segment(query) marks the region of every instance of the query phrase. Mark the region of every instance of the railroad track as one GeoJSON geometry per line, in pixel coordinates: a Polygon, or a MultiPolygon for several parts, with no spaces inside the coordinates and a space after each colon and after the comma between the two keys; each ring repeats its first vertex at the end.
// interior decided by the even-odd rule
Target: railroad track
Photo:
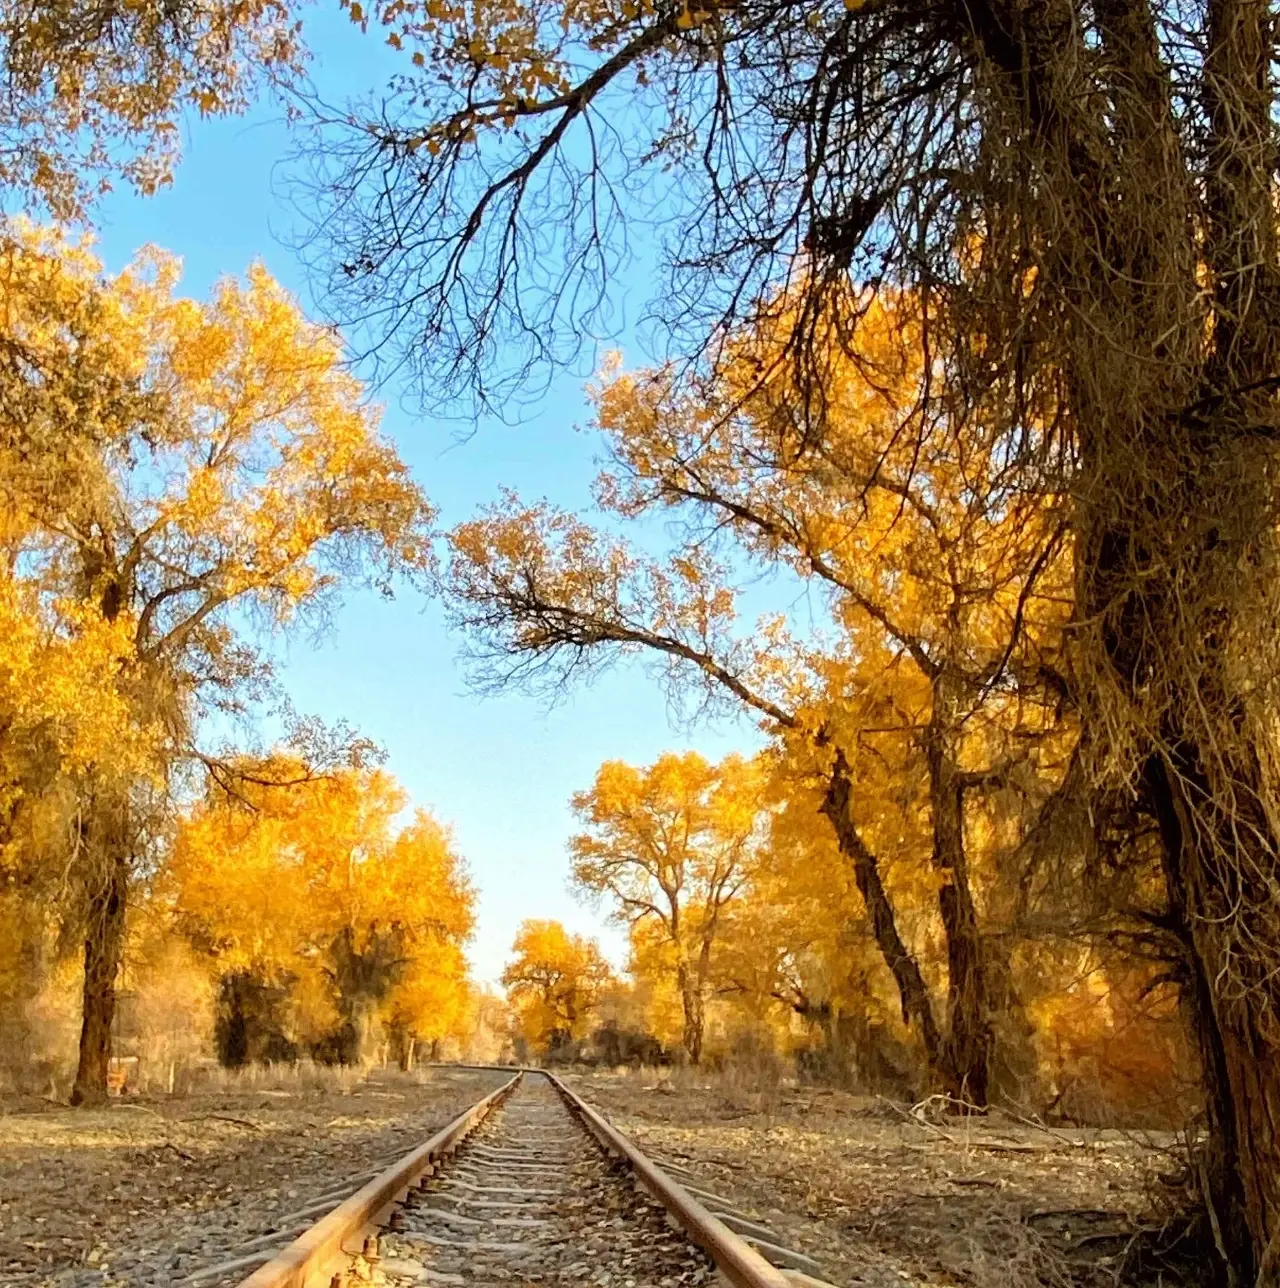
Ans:
{"type": "Polygon", "coordinates": [[[808,1274],[819,1268],[805,1256],[777,1245],[769,1231],[735,1212],[724,1199],[679,1180],[650,1160],[554,1076],[540,1071],[523,1071],[478,1102],[437,1135],[375,1177],[249,1275],[238,1288],[359,1288],[367,1282],[393,1288],[495,1288],[523,1284],[547,1288],[690,1288],[726,1279],[737,1288],[787,1288],[818,1283],[808,1274]]]}

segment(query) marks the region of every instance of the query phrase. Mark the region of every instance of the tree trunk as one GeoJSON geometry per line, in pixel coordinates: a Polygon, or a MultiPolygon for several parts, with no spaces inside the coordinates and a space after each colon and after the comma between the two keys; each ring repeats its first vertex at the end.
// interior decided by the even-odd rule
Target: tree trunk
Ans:
{"type": "Polygon", "coordinates": [[[934,678],[934,711],[925,739],[933,833],[932,864],[942,880],[937,897],[945,936],[948,968],[947,1055],[944,1068],[952,1081],[947,1094],[983,1109],[988,1103],[990,1067],[995,1041],[989,1015],[983,945],[969,878],[965,848],[962,781],[946,729],[949,688],[945,672],[934,678]]]}
{"type": "Polygon", "coordinates": [[[958,1082],[936,1020],[928,988],[917,962],[902,939],[896,924],[896,914],[880,875],[877,859],[863,841],[851,814],[852,783],[849,766],[842,750],[837,748],[822,811],[832,823],[841,852],[851,862],[856,885],[866,905],[876,943],[897,984],[904,1023],[915,1027],[920,1036],[931,1076],[944,1087],[952,1090],[958,1082]]]}
{"type": "Polygon", "coordinates": [[[1280,931],[1275,892],[1280,886],[1280,849],[1260,742],[1247,710],[1235,649],[1248,649],[1250,635],[1275,629],[1238,613],[1233,587],[1262,537],[1257,522],[1269,507],[1244,472],[1235,474],[1230,515],[1223,513],[1217,481],[1233,475],[1231,429],[1226,423],[1215,436],[1183,440],[1193,453],[1179,476],[1160,452],[1159,426],[1133,437],[1132,448],[1163,467],[1155,476],[1177,481],[1118,514],[1129,522],[1103,525],[1096,540],[1086,544],[1082,604],[1102,624],[1101,643],[1119,692],[1139,711],[1153,681],[1167,692],[1140,776],[1141,798],[1159,825],[1168,923],[1182,950],[1182,1006],[1199,1053],[1207,1137],[1197,1153],[1198,1178],[1225,1285],[1275,1288],[1280,1247],[1280,931]],[[1194,535],[1171,554],[1158,534],[1181,530],[1194,535]]]}
{"type": "Polygon", "coordinates": [[[72,1105],[97,1105],[105,1102],[108,1092],[108,1075],[112,1051],[111,1032],[116,1006],[116,980],[123,953],[129,867],[122,855],[108,857],[99,886],[90,895],[85,943],[82,1015],[78,1067],[70,1099],[72,1105]]]}
{"type": "Polygon", "coordinates": [[[215,1040],[220,1062],[226,1068],[239,1068],[247,1064],[250,1056],[249,1031],[250,1025],[245,1003],[245,995],[249,985],[247,972],[233,972],[223,978],[220,990],[219,1009],[215,1024],[215,1040]]]}
{"type": "Polygon", "coordinates": [[[351,1035],[350,1060],[361,1067],[372,1064],[378,1043],[378,1005],[376,997],[358,996],[349,999],[351,1035]]]}
{"type": "Polygon", "coordinates": [[[1275,772],[1245,705],[1265,705],[1276,674],[1274,603],[1266,582],[1274,577],[1276,381],[1280,341],[1280,271],[1276,249],[1273,18],[1264,0],[1209,0],[1205,7],[1202,159],[1187,157],[1152,7],[1134,0],[1108,0],[1097,7],[1111,97],[1109,136],[1072,79],[1084,46],[1078,25],[1024,20],[1017,6],[980,0],[964,8],[967,28],[999,75],[1023,169],[1036,183],[1018,192],[1024,224],[1051,229],[1038,272],[1063,301],[1052,363],[1064,372],[1081,467],[1073,482],[1084,719],[1124,770],[1132,766],[1161,832],[1169,917],[1180,937],[1185,963],[1184,1001],[1200,1052],[1209,1140],[1200,1161],[1225,1282],[1275,1284],[1280,1253],[1280,920],[1276,916],[1280,847],[1273,810],[1275,772]]]}
{"type": "Polygon", "coordinates": [[[1280,1030],[1280,988],[1273,977],[1260,979],[1239,956],[1241,930],[1255,929],[1271,937],[1270,955],[1277,951],[1275,926],[1241,927],[1223,902],[1229,898],[1237,913],[1275,905],[1265,892],[1280,880],[1277,842],[1260,810],[1249,810],[1242,792],[1240,814],[1230,820],[1230,837],[1222,837],[1223,818],[1215,819],[1219,835],[1209,840],[1203,831],[1209,821],[1201,817],[1210,787],[1190,749],[1184,746],[1175,766],[1154,755],[1145,766],[1144,785],[1161,829],[1170,917],[1185,950],[1184,1008],[1197,1045],[1204,1089],[1207,1136],[1199,1162],[1213,1236],[1227,1268],[1227,1281],[1270,1288],[1280,1281],[1276,1257],[1280,1250],[1280,1030]],[[1259,842],[1253,853],[1223,865],[1222,845],[1239,843],[1247,837],[1259,842]],[[1262,890],[1242,888],[1261,881],[1262,890]]]}
{"type": "Polygon", "coordinates": [[[410,1072],[414,1066],[416,1051],[416,1037],[406,1025],[397,1023],[389,1026],[387,1030],[387,1041],[391,1057],[402,1072],[410,1072]]]}
{"type": "Polygon", "coordinates": [[[677,968],[677,980],[681,998],[683,1018],[682,1044],[692,1065],[699,1066],[702,1053],[705,1020],[703,995],[696,976],[682,959],[677,968]]]}
{"type": "MultiPolygon", "coordinates": [[[[1208,1196],[1228,1264],[1263,1288],[1280,1284],[1280,840],[1276,830],[1274,758],[1263,768],[1275,710],[1269,699],[1261,735],[1248,717],[1249,686],[1273,684],[1279,659],[1266,653],[1231,658],[1242,625],[1246,644],[1275,637],[1273,599],[1262,620],[1255,619],[1260,600],[1233,597],[1230,579],[1275,577],[1265,546],[1275,529],[1274,455],[1259,447],[1259,435],[1274,443],[1278,430],[1273,383],[1280,368],[1280,263],[1277,258],[1274,12],[1264,0],[1209,0],[1203,100],[1209,123],[1206,260],[1213,272],[1214,344],[1205,381],[1213,412],[1195,436],[1200,456],[1216,466],[1228,487],[1216,489],[1202,459],[1189,460],[1190,492],[1204,527],[1193,568],[1212,613],[1206,674],[1172,710],[1163,763],[1172,817],[1161,819],[1170,903],[1189,926],[1193,984],[1187,993],[1201,1053],[1210,1139],[1206,1162],[1208,1196]],[[1184,717],[1206,705],[1217,713],[1216,728],[1185,728],[1184,717]]],[[[1164,591],[1171,604],[1188,589],[1183,575],[1164,591]]]]}

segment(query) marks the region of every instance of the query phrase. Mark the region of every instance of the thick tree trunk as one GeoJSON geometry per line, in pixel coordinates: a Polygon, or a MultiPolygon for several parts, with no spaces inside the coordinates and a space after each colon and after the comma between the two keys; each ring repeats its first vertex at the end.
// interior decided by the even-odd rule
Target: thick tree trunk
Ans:
{"type": "Polygon", "coordinates": [[[1237,918],[1269,908],[1274,923],[1274,891],[1280,881],[1280,847],[1261,811],[1248,806],[1259,799],[1254,789],[1240,792],[1241,807],[1223,836],[1223,818],[1207,819],[1202,815],[1211,796],[1192,749],[1184,746],[1175,764],[1154,755],[1145,767],[1144,786],[1161,828],[1170,915],[1185,950],[1184,1007],[1197,1044],[1204,1088],[1207,1137],[1199,1162],[1213,1235],[1225,1262],[1227,1282],[1269,1288],[1280,1282],[1280,999],[1280,987],[1273,975],[1263,978],[1240,957],[1241,933],[1257,932],[1272,942],[1260,945],[1272,959],[1280,948],[1280,929],[1273,925],[1240,925],[1237,918]],[[1249,854],[1232,853],[1224,864],[1224,845],[1238,848],[1252,840],[1249,854]]]}
{"type": "Polygon", "coordinates": [[[1275,909],[1280,879],[1272,781],[1245,710],[1273,682],[1274,657],[1262,642],[1275,631],[1266,593],[1245,594],[1273,575],[1275,398],[1280,345],[1280,272],[1276,250],[1273,19],[1265,0],[1212,0],[1205,6],[1204,161],[1186,157],[1152,9],[1138,0],[1108,0],[1097,7],[1112,98],[1113,136],[1103,135],[1080,94],[1065,93],[1081,54],[1065,44],[1079,29],[1001,22],[1015,7],[984,0],[966,10],[972,30],[1032,132],[1024,135],[1040,191],[1054,195],[1042,216],[1055,231],[1040,272],[1064,297],[1062,348],[1081,468],[1074,487],[1085,715],[1123,766],[1138,752],[1142,793],[1160,826],[1170,918],[1181,939],[1186,969],[1184,1000],[1201,1056],[1208,1140],[1199,1162],[1225,1283],[1275,1284],[1280,1233],[1280,925],[1275,909]]]}
{"type": "Polygon", "coordinates": [[[72,1105],[95,1105],[105,1102],[108,1092],[108,1075],[112,1051],[111,1033],[116,1007],[116,981],[123,954],[128,882],[128,864],[121,855],[108,858],[98,886],[90,895],[85,942],[82,1017],[78,1066],[70,1100],[72,1105]]]}
{"type": "Polygon", "coordinates": [[[1121,694],[1139,710],[1154,676],[1167,692],[1139,779],[1142,800],[1159,825],[1169,926],[1181,946],[1183,1009],[1199,1054],[1207,1137],[1195,1156],[1212,1236],[1221,1258],[1221,1282],[1232,1288],[1275,1288],[1280,1247],[1280,930],[1275,893],[1280,887],[1280,849],[1267,782],[1232,653],[1238,640],[1271,627],[1236,616],[1231,581],[1262,537],[1252,523],[1268,508],[1251,486],[1235,487],[1232,514],[1223,514],[1214,479],[1232,476],[1230,434],[1189,441],[1194,453],[1180,478],[1160,455],[1157,429],[1134,435],[1133,443],[1178,483],[1120,513],[1129,523],[1108,523],[1085,549],[1082,604],[1102,625],[1101,644],[1121,694]],[[1195,536],[1171,557],[1159,534],[1181,528],[1195,536]]]}
{"type": "MultiPolygon", "coordinates": [[[[1274,11],[1264,0],[1211,0],[1206,9],[1204,104],[1209,120],[1206,260],[1214,274],[1214,346],[1205,383],[1214,413],[1197,435],[1197,447],[1215,463],[1226,446],[1227,483],[1238,470],[1248,482],[1222,495],[1192,458],[1192,494],[1209,520],[1196,568],[1220,619],[1205,678],[1186,694],[1187,710],[1218,706],[1218,728],[1183,738],[1183,709],[1174,708],[1164,764],[1174,818],[1162,821],[1170,904],[1188,923],[1193,979],[1188,995],[1201,1053],[1210,1139],[1207,1156],[1208,1194],[1228,1261],[1262,1288],[1280,1285],[1280,837],[1277,833],[1274,773],[1264,771],[1262,739],[1245,714],[1246,686],[1268,686],[1275,674],[1239,675],[1228,656],[1240,627],[1264,639],[1275,633],[1274,619],[1252,620],[1231,617],[1240,600],[1225,593],[1221,582],[1232,575],[1275,576],[1262,551],[1275,524],[1273,455],[1258,444],[1280,433],[1273,384],[1280,372],[1280,284],[1274,178],[1279,160],[1275,130],[1274,11]]],[[[1167,589],[1168,598],[1187,593],[1184,577],[1167,589]]]]}
{"type": "Polygon", "coordinates": [[[330,944],[339,1010],[344,1020],[340,1040],[342,1063],[364,1065],[373,1062],[382,1042],[380,1005],[394,981],[399,957],[399,946],[382,937],[373,937],[358,950],[355,932],[351,926],[344,926],[330,944]]]}
{"type": "Polygon", "coordinates": [[[246,972],[235,972],[223,978],[220,991],[218,1016],[215,1025],[215,1039],[220,1063],[226,1068],[239,1068],[248,1063],[250,1052],[249,1033],[250,1023],[246,1008],[246,992],[251,986],[246,972]]]}

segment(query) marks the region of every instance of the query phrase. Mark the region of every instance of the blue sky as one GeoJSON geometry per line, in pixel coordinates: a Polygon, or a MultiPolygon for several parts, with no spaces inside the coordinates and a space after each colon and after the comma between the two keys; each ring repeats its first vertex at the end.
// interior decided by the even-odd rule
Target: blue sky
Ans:
{"type": "MultiPolygon", "coordinates": [[[[599,911],[581,905],[568,891],[566,841],[573,828],[568,797],[590,783],[599,764],[610,757],[645,763],[670,747],[695,747],[712,758],[756,745],[754,727],[746,718],[691,730],[672,728],[659,686],[634,665],[613,672],[554,708],[518,693],[483,699],[468,693],[440,607],[409,592],[390,603],[370,593],[349,593],[325,640],[296,637],[278,644],[279,673],[297,709],[332,720],[345,719],[388,751],[388,765],[414,799],[451,824],[480,892],[479,925],[471,955],[479,980],[496,980],[519,922],[526,917],[555,917],[579,931],[597,935],[614,960],[622,960],[622,938],[599,911]]],[[[303,269],[286,246],[294,215],[278,195],[291,137],[277,109],[264,107],[237,121],[188,121],[185,156],[172,188],[146,200],[121,191],[108,198],[95,219],[100,251],[110,267],[119,267],[142,245],[153,242],[184,257],[184,292],[202,298],[220,276],[240,273],[258,258],[310,308],[311,294],[303,269]]],[[[415,412],[394,380],[378,392],[387,409],[382,423],[449,524],[465,517],[507,483],[525,495],[575,507],[587,505],[597,443],[575,427],[588,419],[580,378],[562,377],[519,426],[484,422],[463,442],[457,425],[415,412]]],[[[369,91],[385,77],[389,55],[326,1],[307,17],[316,83],[331,96],[369,91]]],[[[639,281],[619,281],[620,300],[643,289],[639,281]]]]}

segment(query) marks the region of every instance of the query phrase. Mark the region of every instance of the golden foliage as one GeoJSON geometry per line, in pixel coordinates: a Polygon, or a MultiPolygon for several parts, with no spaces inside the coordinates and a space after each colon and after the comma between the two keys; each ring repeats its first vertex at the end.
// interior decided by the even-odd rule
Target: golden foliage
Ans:
{"type": "MultiPolygon", "coordinates": [[[[179,767],[221,764],[200,749],[205,715],[242,711],[271,689],[270,663],[251,645],[250,626],[270,632],[322,611],[342,586],[364,581],[388,592],[395,576],[420,574],[429,567],[430,506],[387,440],[334,332],[312,323],[259,265],[241,281],[222,281],[207,304],[179,296],[180,262],[151,248],[118,274],[107,275],[87,244],[55,231],[14,222],[0,235],[0,498],[0,721],[0,859],[8,877],[48,904],[86,944],[86,1014],[95,1016],[92,1067],[76,1094],[101,1091],[130,881],[138,864],[163,844],[179,767]]],[[[423,821],[422,853],[442,848],[423,821]]],[[[422,995],[405,1013],[422,1014],[422,995]]]]}
{"type": "Polygon", "coordinates": [[[772,743],[750,802],[762,815],[762,854],[722,919],[701,975],[687,949],[672,951],[657,926],[672,920],[662,880],[680,867],[660,852],[678,816],[677,757],[663,757],[664,774],[605,766],[593,794],[574,801],[597,831],[573,842],[576,875],[634,921],[632,972],[677,978],[691,1044],[707,1007],[771,1026],[783,1049],[859,1031],[859,1068],[873,1039],[892,1051],[897,1088],[934,1084],[966,1098],[1036,1093],[1028,1032],[1055,977],[1042,968],[1058,937],[1089,936],[1116,926],[1116,889],[1085,881],[1098,845],[1069,771],[1078,742],[1065,629],[1071,608],[1071,547],[1058,498],[1018,488],[998,433],[970,425],[962,436],[922,422],[923,346],[914,299],[885,290],[865,303],[856,362],[828,335],[820,352],[822,437],[814,446],[806,394],[779,348],[787,321],[726,340],[715,381],[693,386],[667,369],[631,375],[612,365],[593,392],[612,461],[597,483],[601,505],[627,522],[660,512],[680,540],[665,560],[645,555],[608,529],[544,505],[525,507],[513,493],[451,534],[450,591],[484,681],[558,684],[616,654],[647,653],[677,692],[736,702],[757,714],[772,743]],[[793,620],[738,621],[737,585],[754,571],[783,571],[820,596],[825,610],[816,628],[801,636],[793,620]]]}
{"type": "Polygon", "coordinates": [[[170,737],[187,701],[203,690],[229,694],[254,668],[228,619],[229,608],[258,608],[285,624],[366,567],[384,584],[393,571],[425,568],[430,509],[392,447],[378,436],[376,419],[331,332],[310,322],[260,266],[243,282],[222,282],[209,305],[177,297],[178,260],[153,249],[112,279],[86,249],[45,230],[19,226],[0,256],[10,364],[0,374],[5,416],[0,452],[7,571],[0,592],[5,657],[0,660],[0,705],[12,708],[18,723],[51,731],[69,768],[111,764],[122,773],[138,772],[129,746],[145,746],[157,721],[168,721],[170,737]]]}
{"type": "Polygon", "coordinates": [[[7,0],[0,8],[0,53],[7,89],[0,112],[0,183],[32,205],[45,205],[60,219],[76,217],[120,175],[148,195],[170,180],[179,149],[181,115],[193,107],[203,116],[243,111],[256,88],[268,75],[287,81],[301,68],[302,51],[292,7],[281,0],[181,0],[163,5],[144,3],[117,4],[107,0],[41,0],[27,4],[7,0]]]}
{"type": "Polygon", "coordinates": [[[253,776],[231,793],[217,789],[181,822],[167,874],[175,915],[195,942],[206,946],[223,976],[243,972],[253,979],[295,991],[301,1030],[316,1039],[337,1022],[349,1027],[354,1057],[369,1059],[381,1024],[429,1042],[453,1032],[465,1014],[469,994],[463,948],[472,933],[474,892],[445,829],[423,810],[404,828],[394,825],[407,799],[386,772],[354,769],[310,777],[298,763],[278,760],[240,768],[253,776]]]}
{"type": "Polygon", "coordinates": [[[680,755],[668,753],[643,770],[615,761],[601,766],[592,789],[574,796],[573,809],[588,830],[572,837],[573,879],[584,890],[611,900],[613,916],[632,927],[633,940],[652,949],[633,957],[633,970],[666,974],[676,985],[684,1016],[683,1046],[694,1064],[702,1054],[705,1002],[725,913],[750,880],[758,859],[762,835],[759,771],[755,763],[732,756],[715,766],[693,752],[680,755]]]}
{"type": "Polygon", "coordinates": [[[590,1031],[604,992],[612,980],[612,972],[595,941],[569,934],[559,921],[528,919],[521,924],[512,946],[512,956],[501,978],[524,1038],[543,1053],[581,1039],[590,1031]]]}

